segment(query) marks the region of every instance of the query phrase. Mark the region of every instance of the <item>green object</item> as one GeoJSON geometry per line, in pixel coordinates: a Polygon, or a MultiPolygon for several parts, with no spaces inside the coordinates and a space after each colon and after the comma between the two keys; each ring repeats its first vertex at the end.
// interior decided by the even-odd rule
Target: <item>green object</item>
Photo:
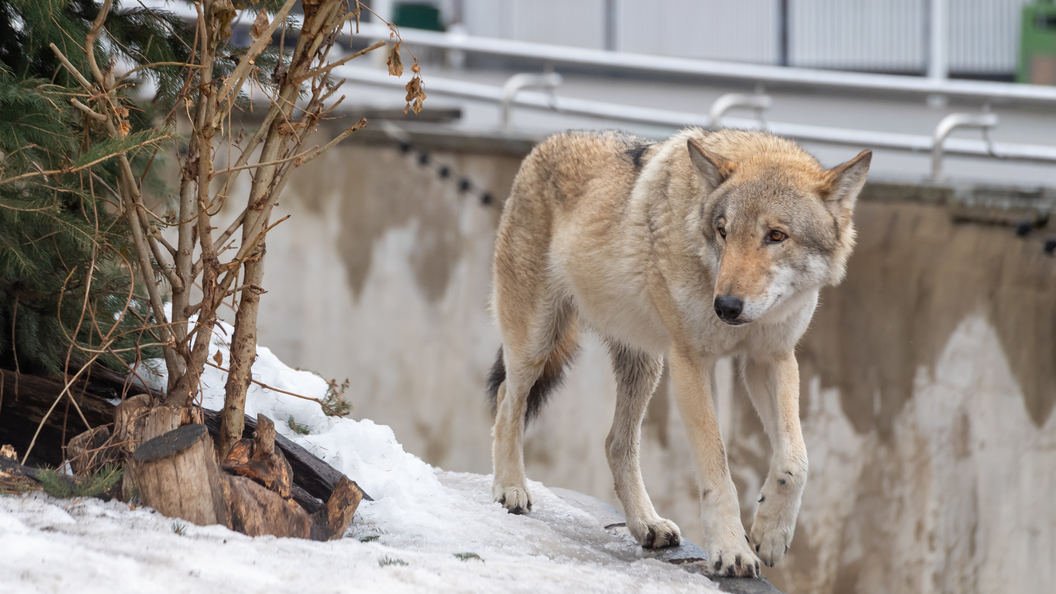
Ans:
{"type": "Polygon", "coordinates": [[[1016,82],[1023,83],[1056,85],[1056,3],[1050,1],[1024,6],[1022,11],[1020,51],[1016,77],[1016,82]]]}
{"type": "Polygon", "coordinates": [[[400,27],[404,27],[437,31],[443,31],[445,27],[441,24],[439,9],[430,4],[422,3],[407,3],[395,5],[393,23],[400,27]]]}

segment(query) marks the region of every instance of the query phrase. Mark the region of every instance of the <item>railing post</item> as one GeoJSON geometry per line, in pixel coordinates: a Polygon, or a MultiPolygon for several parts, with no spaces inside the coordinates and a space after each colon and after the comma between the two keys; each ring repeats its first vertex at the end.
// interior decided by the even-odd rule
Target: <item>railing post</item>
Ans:
{"type": "Polygon", "coordinates": [[[763,128],[767,127],[762,112],[772,107],[772,97],[764,94],[755,94],[729,93],[721,96],[713,103],[709,113],[709,128],[714,130],[720,128],[720,122],[725,113],[731,109],[738,108],[749,108],[754,110],[763,128]]]}
{"type": "Polygon", "coordinates": [[[509,132],[510,126],[510,113],[512,105],[517,93],[526,88],[544,88],[552,91],[562,83],[562,78],[559,74],[550,72],[541,74],[529,73],[519,73],[510,77],[503,86],[503,96],[501,104],[500,126],[504,132],[509,132]]]}
{"type": "Polygon", "coordinates": [[[931,173],[930,180],[935,181],[941,181],[942,177],[943,151],[943,144],[948,135],[957,127],[972,127],[987,130],[997,125],[998,121],[997,115],[993,113],[983,113],[977,114],[955,113],[945,117],[936,128],[933,135],[931,158],[931,173]]]}

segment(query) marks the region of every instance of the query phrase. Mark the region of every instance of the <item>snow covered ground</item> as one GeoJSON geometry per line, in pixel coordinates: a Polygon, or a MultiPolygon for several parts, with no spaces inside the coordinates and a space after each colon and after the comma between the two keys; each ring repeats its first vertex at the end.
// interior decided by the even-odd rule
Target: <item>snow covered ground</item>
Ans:
{"type": "MultiPolygon", "coordinates": [[[[512,516],[490,498],[490,476],[442,472],[403,450],[390,428],[367,421],[325,416],[318,404],[252,385],[247,398],[247,415],[262,413],[274,419],[279,432],[314,453],[356,481],[375,501],[362,502],[344,539],[324,543],[271,537],[251,538],[219,526],[198,527],[164,517],[147,508],[130,509],[127,504],[89,499],[57,500],[41,493],[0,497],[0,591],[9,594],[28,592],[195,592],[296,592],[300,594],[334,592],[678,592],[718,591],[714,581],[645,555],[623,528],[606,529],[596,517],[554,494],[540,483],[529,484],[536,502],[531,516],[512,516]],[[310,430],[305,436],[290,429],[290,419],[310,430]]],[[[259,348],[254,378],[276,388],[321,399],[327,392],[327,382],[313,373],[290,369],[265,348],[259,348]]],[[[226,373],[208,366],[202,379],[203,406],[220,409],[226,373]]],[[[226,368],[229,326],[223,325],[214,338],[211,353],[220,352],[226,368]]],[[[164,386],[164,376],[152,380],[164,386]]]]}

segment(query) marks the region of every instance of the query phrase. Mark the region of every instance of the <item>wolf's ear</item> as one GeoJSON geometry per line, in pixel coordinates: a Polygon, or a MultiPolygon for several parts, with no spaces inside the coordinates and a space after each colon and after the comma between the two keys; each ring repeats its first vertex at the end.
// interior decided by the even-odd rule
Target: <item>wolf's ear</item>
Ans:
{"type": "Polygon", "coordinates": [[[826,206],[839,223],[840,227],[844,227],[850,223],[857,197],[865,183],[871,160],[871,150],[864,150],[854,158],[825,172],[821,194],[826,206]]]}
{"type": "Polygon", "coordinates": [[[688,139],[687,144],[691,161],[708,190],[713,190],[723,183],[733,172],[735,168],[734,163],[705,149],[695,139],[688,139]]]}

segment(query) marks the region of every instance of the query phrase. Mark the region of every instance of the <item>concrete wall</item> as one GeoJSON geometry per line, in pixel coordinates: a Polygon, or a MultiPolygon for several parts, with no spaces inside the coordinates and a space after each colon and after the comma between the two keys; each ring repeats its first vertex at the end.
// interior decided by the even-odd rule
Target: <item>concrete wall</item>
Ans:
{"type": "MultiPolygon", "coordinates": [[[[1038,240],[1016,238],[1007,227],[952,223],[948,206],[867,198],[856,213],[861,239],[843,286],[823,293],[821,307],[800,349],[803,427],[812,466],[795,540],[786,561],[763,573],[788,592],[1042,592],[1056,584],[1056,314],[1056,259],[1043,254],[1038,240]]],[[[289,185],[279,210],[294,216],[270,234],[259,338],[285,361],[339,379],[349,378],[353,415],[390,425],[406,449],[447,470],[490,473],[490,415],[483,398],[484,377],[500,341],[488,311],[492,243],[499,212],[417,164],[414,157],[383,145],[345,145],[304,167],[289,185]]],[[[602,447],[614,407],[614,385],[603,350],[590,338],[564,387],[527,433],[526,456],[529,478],[616,501],[602,447]]],[[[696,484],[686,440],[666,378],[651,404],[643,432],[644,477],[660,513],[675,520],[690,539],[700,540],[696,484]]],[[[769,444],[728,360],[719,364],[717,406],[745,519],[748,523],[769,459],[769,444]]],[[[521,156],[491,149],[475,153],[434,152],[433,158],[503,198],[511,183],[521,156]]]]}

